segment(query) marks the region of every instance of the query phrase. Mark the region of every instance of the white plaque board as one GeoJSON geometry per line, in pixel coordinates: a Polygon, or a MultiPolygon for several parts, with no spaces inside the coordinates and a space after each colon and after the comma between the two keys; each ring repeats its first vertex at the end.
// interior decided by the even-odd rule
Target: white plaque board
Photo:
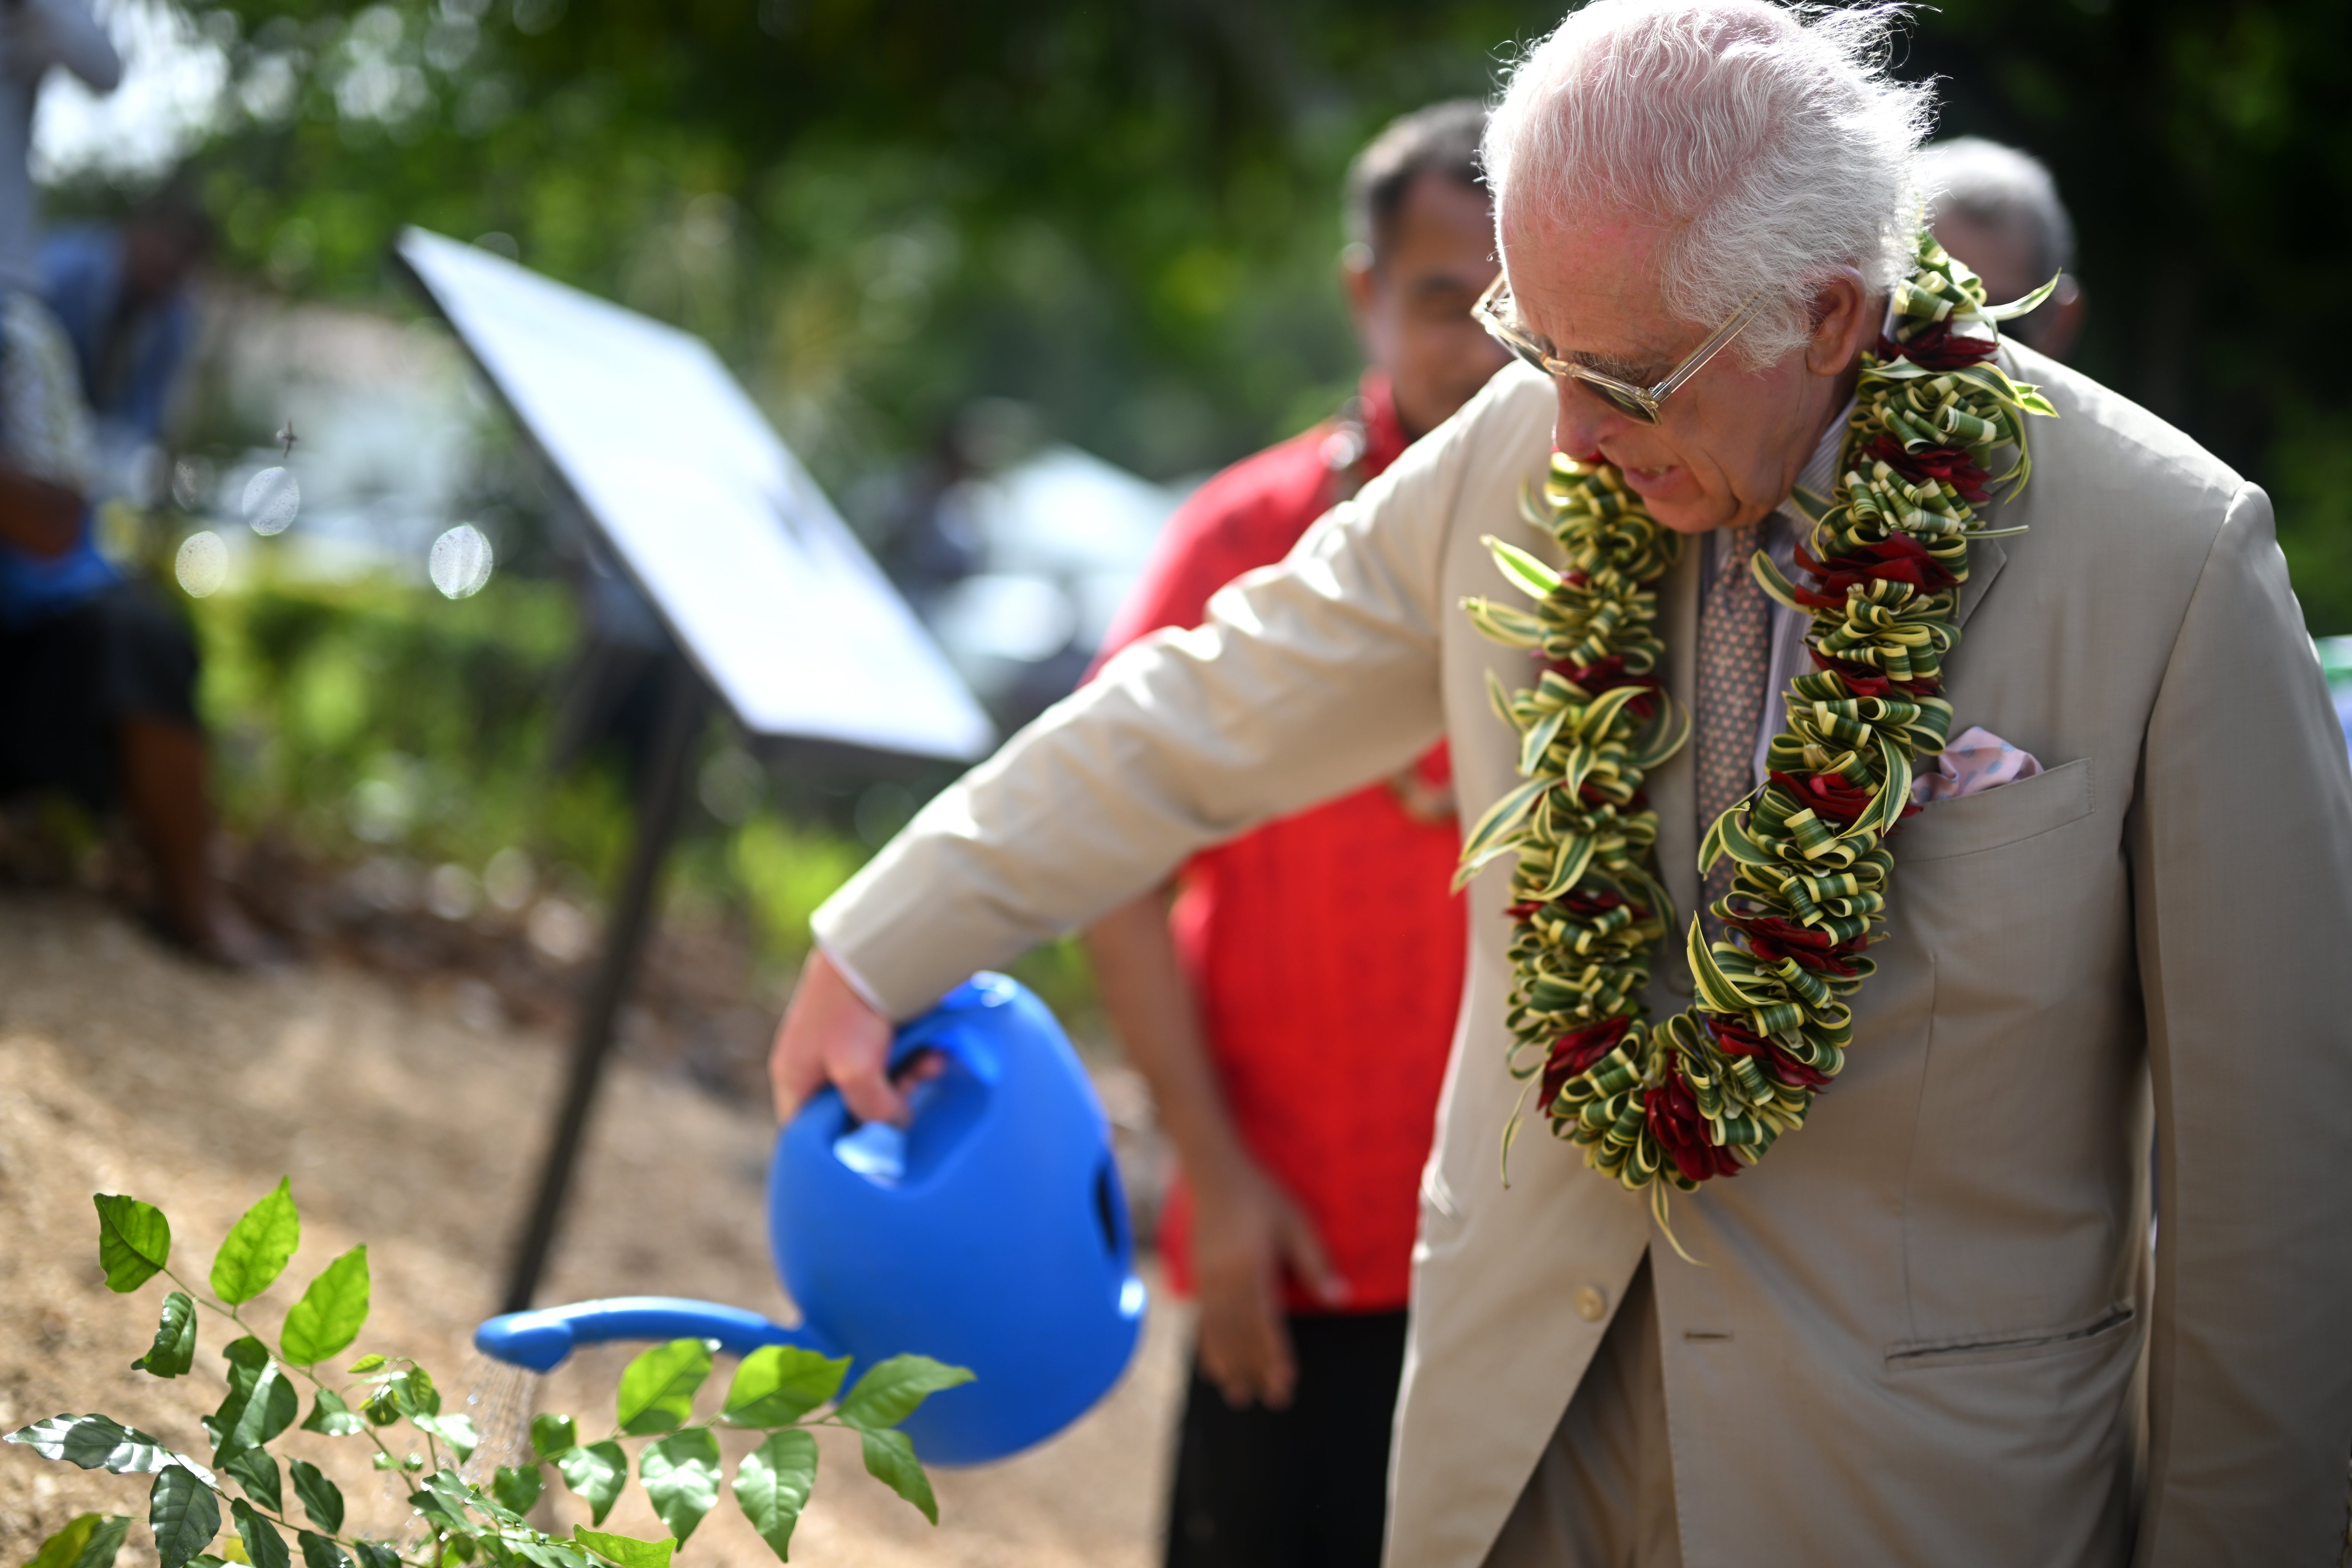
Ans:
{"type": "Polygon", "coordinates": [[[904,753],[972,760],[992,744],[993,727],[944,656],[710,347],[690,334],[559,283],[477,247],[412,227],[402,235],[397,252],[567,483],[690,658],[747,729],[759,735],[819,738],[904,753]]]}

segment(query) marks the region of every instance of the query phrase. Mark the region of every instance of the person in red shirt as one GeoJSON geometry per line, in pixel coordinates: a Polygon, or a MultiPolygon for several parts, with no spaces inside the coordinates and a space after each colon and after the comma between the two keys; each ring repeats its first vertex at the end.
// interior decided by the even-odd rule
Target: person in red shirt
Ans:
{"type": "MultiPolygon", "coordinates": [[[[1418,1190],[1462,985],[1466,941],[1460,902],[1447,891],[1460,840],[1442,746],[1402,774],[1201,854],[1181,873],[1173,904],[1155,892],[1110,913],[1086,933],[1104,1002],[1176,1148],[1181,1173],[1162,1220],[1161,1247],[1173,1283],[1200,1303],[1195,1363],[1179,1441],[1166,1551],[1169,1568],[1373,1568],[1381,1555],[1391,1422],[1402,1363],[1418,1190]]],[[[1469,311],[1496,272],[1491,211],[1475,163],[1486,111],[1468,101],[1433,105],[1395,121],[1360,153],[1348,174],[1342,279],[1370,368],[1338,417],[1226,469],[1200,489],[1171,521],[1101,656],[1161,628],[1199,626],[1212,594],[1240,574],[1281,560],[1313,522],[1473,396],[1505,359],[1469,311]]]]}

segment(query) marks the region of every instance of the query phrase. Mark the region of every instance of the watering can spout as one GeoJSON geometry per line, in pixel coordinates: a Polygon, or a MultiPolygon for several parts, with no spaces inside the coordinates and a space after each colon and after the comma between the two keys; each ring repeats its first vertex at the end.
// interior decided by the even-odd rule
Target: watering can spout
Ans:
{"type": "Polygon", "coordinates": [[[543,1373],[555,1368],[579,1346],[616,1342],[639,1342],[692,1338],[715,1341],[722,1352],[740,1357],[766,1345],[794,1344],[829,1356],[839,1353],[811,1331],[783,1327],[749,1310],[714,1303],[669,1297],[625,1297],[500,1315],[479,1325],[473,1339],[477,1349],[493,1359],[543,1373]]]}

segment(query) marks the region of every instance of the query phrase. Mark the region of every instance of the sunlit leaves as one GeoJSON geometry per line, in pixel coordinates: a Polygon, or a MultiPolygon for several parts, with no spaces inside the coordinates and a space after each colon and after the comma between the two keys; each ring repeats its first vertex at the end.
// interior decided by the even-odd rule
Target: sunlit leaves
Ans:
{"type": "Polygon", "coordinates": [[[835,1395],[851,1363],[849,1357],[829,1358],[803,1347],[782,1345],[760,1348],[741,1361],[730,1384],[724,1410],[725,1417],[735,1426],[752,1427],[775,1427],[791,1424],[835,1395]]]}
{"type": "Polygon", "coordinates": [[[345,1513],[345,1503],[339,1488],[311,1463],[297,1458],[289,1461],[288,1471],[295,1491],[307,1515],[320,1531],[331,1535],[340,1532],[345,1513]]]}
{"type": "Polygon", "coordinates": [[[574,1539],[593,1552],[621,1568],[668,1568],[676,1542],[668,1540],[654,1542],[580,1528],[574,1531],[574,1539]]]}
{"type": "Polygon", "coordinates": [[[842,1422],[866,1432],[897,1426],[915,1411],[930,1394],[973,1381],[973,1374],[966,1368],[950,1366],[923,1355],[903,1354],[878,1362],[858,1379],[837,1410],[842,1422]]]}
{"type": "Polygon", "coordinates": [[[538,1500],[543,1487],[543,1475],[536,1465],[521,1467],[502,1466],[498,1468],[492,1481],[492,1494],[499,1504],[519,1515],[527,1514],[538,1500]]]}
{"type": "Polygon", "coordinates": [[[639,1476],[650,1500],[675,1539],[682,1544],[716,1503],[721,1478],[720,1452],[716,1436],[706,1426],[681,1430],[645,1447],[639,1457],[639,1476]]]}
{"type": "Polygon", "coordinates": [[[601,1524],[625,1484],[628,1474],[628,1459],[617,1442],[610,1440],[574,1447],[556,1458],[557,1467],[570,1489],[591,1505],[593,1522],[601,1524]]]}
{"type": "Polygon", "coordinates": [[[307,1366],[340,1353],[353,1342],[366,1320],[370,1308],[371,1284],[366,1248],[362,1244],[338,1258],[312,1282],[287,1316],[279,1342],[288,1363],[307,1366]]]}
{"type": "Polygon", "coordinates": [[[643,1352],[624,1371],[616,1398],[617,1419],[623,1431],[633,1436],[673,1431],[692,1416],[692,1398],[712,1368],[710,1345],[699,1339],[677,1339],[643,1352]]]}
{"type": "Polygon", "coordinates": [[[173,1378],[190,1372],[196,1344],[194,1301],[186,1293],[176,1290],[167,1293],[152,1344],[147,1353],[131,1365],[161,1378],[173,1378]]]}
{"type": "Polygon", "coordinates": [[[117,1474],[146,1473],[185,1462],[152,1436],[98,1415],[62,1415],[41,1420],[7,1436],[5,1440],[29,1447],[47,1459],[74,1464],[85,1469],[104,1469],[117,1474]]]}
{"type": "Polygon", "coordinates": [[[937,1503],[927,1477],[916,1457],[911,1443],[903,1432],[893,1429],[862,1431],[866,1469],[921,1511],[934,1526],[938,1521],[937,1503]]]}
{"type": "Polygon", "coordinates": [[[167,1265],[171,1245],[170,1225],[159,1209],[139,1200],[118,1194],[93,1194],[100,1223],[100,1258],[109,1289],[121,1294],[136,1289],[167,1265]]]}
{"type": "Polygon", "coordinates": [[[788,1561],[790,1538],[813,1490],[818,1465],[818,1451],[813,1436],[804,1430],[790,1429],[774,1433],[739,1465],[732,1489],[740,1506],[763,1541],[782,1559],[788,1561]]]}
{"type": "Polygon", "coordinates": [[[219,1300],[234,1306],[258,1295],[278,1278],[299,1244],[299,1216],[290,1194],[290,1179],[282,1178],[277,1188],[248,1209],[231,1230],[215,1257],[209,1279],[219,1300]]]}
{"type": "Polygon", "coordinates": [[[77,1517],[46,1541],[26,1568],[110,1568],[119,1553],[131,1521],[125,1516],[86,1513],[77,1517]]]}
{"type": "Polygon", "coordinates": [[[454,1451],[461,1463],[469,1457],[479,1442],[470,1417],[460,1414],[447,1415],[418,1415],[411,1417],[411,1426],[437,1436],[454,1451]]]}
{"type": "Polygon", "coordinates": [[[205,1548],[218,1532],[221,1519],[215,1493],[193,1473],[178,1465],[171,1465],[158,1471],[150,1494],[150,1523],[163,1568],[181,1568],[205,1548]]]}

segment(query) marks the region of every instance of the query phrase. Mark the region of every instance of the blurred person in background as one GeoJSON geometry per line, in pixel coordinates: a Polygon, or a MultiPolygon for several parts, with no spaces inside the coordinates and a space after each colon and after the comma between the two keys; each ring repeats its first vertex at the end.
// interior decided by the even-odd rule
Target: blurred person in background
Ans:
{"type": "MultiPolygon", "coordinates": [[[[1177,1149],[1182,1174],[1162,1223],[1161,1247],[1174,1283],[1200,1302],[1196,1358],[1179,1440],[1167,1548],[1171,1566],[1375,1564],[1381,1556],[1391,1424],[1402,1361],[1416,1197],[1461,991],[1465,942],[1459,900],[1447,891],[1459,841],[1444,745],[1396,777],[1206,851],[1183,868],[1173,907],[1157,891],[1114,910],[1087,932],[1104,1001],[1177,1149]],[[1348,1093],[1333,1091],[1343,1058],[1348,1093]]],[[[1465,403],[1506,360],[1469,311],[1496,272],[1492,213],[1476,168],[1485,110],[1467,101],[1438,104],[1399,119],[1360,153],[1349,173],[1341,279],[1370,368],[1339,416],[1218,474],[1178,511],[1098,658],[1163,627],[1199,626],[1212,594],[1239,574],[1280,561],[1313,522],[1465,403]]]]}
{"type": "Polygon", "coordinates": [[[123,581],[91,540],[91,501],[102,479],[69,336],[40,296],[36,198],[26,162],[32,119],[43,79],[60,65],[100,92],[116,85],[121,62],[103,31],[79,0],[0,0],[0,801],[41,791],[63,791],[97,813],[123,807],[150,855],[162,932],[200,957],[236,966],[260,959],[265,944],[232,907],[215,871],[205,737],[195,717],[196,648],[185,622],[146,584],[123,581]]]}
{"type": "Polygon", "coordinates": [[[2027,153],[1981,138],[1964,137],[1929,145],[1919,155],[1916,178],[1929,203],[1931,226],[1939,244],[1982,279],[1990,301],[2004,302],[2022,298],[2055,276],[2060,279],[2050,299],[2030,313],[2003,324],[2003,333],[2055,359],[2065,360],[2082,328],[2086,307],[2084,292],[2070,270],[2074,262],[2074,227],[2048,167],[2027,153]]]}
{"type": "Polygon", "coordinates": [[[137,205],[118,226],[74,226],[47,237],[38,252],[42,293],[70,341],[86,400],[93,415],[100,462],[106,478],[136,503],[148,504],[159,487],[166,413],[194,336],[194,277],[213,246],[214,226],[189,192],[173,184],[137,205]]]}

